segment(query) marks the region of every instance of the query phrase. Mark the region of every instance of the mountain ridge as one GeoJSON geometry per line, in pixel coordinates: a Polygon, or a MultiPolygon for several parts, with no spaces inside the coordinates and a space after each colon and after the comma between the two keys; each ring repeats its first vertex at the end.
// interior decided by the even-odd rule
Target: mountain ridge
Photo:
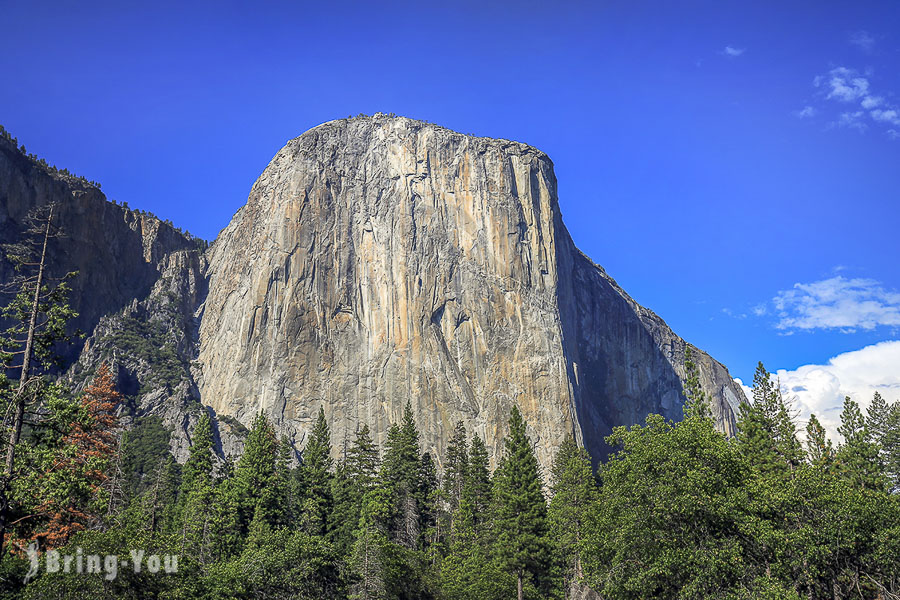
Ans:
{"type": "MultiPolygon", "coordinates": [[[[287,142],[254,184],[247,202],[208,247],[154,217],[110,203],[98,188],[80,179],[30,171],[23,161],[42,167],[7,140],[0,148],[1,226],[21,218],[22,207],[53,201],[82,208],[66,213],[65,224],[86,236],[96,226],[110,232],[93,265],[83,251],[61,257],[96,281],[113,253],[142,274],[107,294],[82,319],[89,337],[73,358],[69,377],[82,382],[103,362],[112,362],[135,416],[156,415],[173,431],[171,447],[178,460],[186,458],[191,432],[202,410],[215,412],[220,455],[240,453],[242,429],[259,409],[267,413],[300,451],[319,405],[331,419],[337,450],[356,425],[370,418],[378,442],[410,397],[416,406],[426,448],[439,457],[456,419],[484,437],[495,457],[510,404],[523,404],[545,468],[560,440],[572,435],[600,461],[608,450],[602,438],[616,425],[641,422],[649,411],[680,419],[684,343],[657,314],[634,301],[605,270],[576,247],[561,218],[552,161],[544,152],[521,142],[469,136],[423,121],[380,114],[328,121],[287,142]],[[264,352],[298,355],[269,323],[270,318],[293,316],[306,323],[305,342],[296,344],[307,356],[286,370],[280,360],[258,361],[264,352]],[[375,306],[393,294],[404,297],[393,306],[408,319],[404,327],[378,324],[398,320],[375,306]],[[364,348],[381,356],[361,378],[350,371],[367,360],[353,353],[364,348]],[[326,400],[321,391],[350,396],[359,385],[369,386],[369,398],[326,400]],[[429,300],[397,289],[416,283],[429,289],[429,300]],[[423,271],[407,278],[396,254],[423,271]],[[277,292],[290,284],[296,293],[287,304],[277,292]],[[326,347],[333,355],[324,362],[310,358],[326,347]],[[229,305],[251,295],[259,297],[242,307],[229,305]],[[320,245],[310,254],[304,244],[312,238],[320,245]],[[303,287],[315,279],[325,293],[303,287]],[[109,214],[97,224],[87,212],[109,214]],[[375,263],[385,268],[381,274],[365,271],[375,263]],[[391,391],[379,383],[376,365],[391,391]],[[334,377],[319,377],[321,367],[334,377]]],[[[720,363],[693,346],[720,430],[732,433],[740,391],[720,363]]],[[[72,299],[84,305],[84,293],[72,299]]]]}

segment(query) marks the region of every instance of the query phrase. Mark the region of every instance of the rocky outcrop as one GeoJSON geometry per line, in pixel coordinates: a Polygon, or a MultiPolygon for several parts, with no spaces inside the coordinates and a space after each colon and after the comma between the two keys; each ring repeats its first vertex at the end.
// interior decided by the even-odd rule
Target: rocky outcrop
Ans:
{"type": "MultiPolygon", "coordinates": [[[[496,458],[511,406],[518,403],[529,423],[540,461],[547,466],[561,440],[574,435],[599,460],[607,451],[602,439],[616,425],[641,422],[649,411],[675,418],[681,417],[684,343],[658,316],[638,305],[602,270],[576,249],[561,219],[552,163],[543,152],[516,142],[466,136],[423,122],[380,115],[326,123],[289,142],[274,158],[254,186],[247,202],[209,250],[209,290],[200,327],[197,381],[202,400],[220,415],[231,415],[246,424],[258,410],[266,411],[300,447],[321,405],[329,419],[338,451],[359,424],[370,423],[379,442],[410,400],[427,449],[439,458],[458,419],[484,438],[496,458]]],[[[732,432],[736,405],[742,394],[722,365],[698,350],[696,358],[720,428],[732,432]]]]}
{"type": "MultiPolygon", "coordinates": [[[[198,247],[197,243],[150,214],[131,210],[108,201],[100,189],[84,180],[45,166],[25,155],[6,137],[0,136],[0,244],[15,242],[22,238],[27,215],[35,208],[52,203],[57,206],[53,223],[60,228],[60,236],[52,240],[49,248],[51,275],[58,277],[75,270],[79,274],[71,282],[70,303],[79,313],[72,326],[89,334],[103,316],[120,310],[135,299],[145,297],[159,277],[158,265],[170,252],[198,247]]],[[[0,281],[7,281],[11,275],[11,267],[4,253],[0,253],[0,281]]]]}
{"type": "MultiPolygon", "coordinates": [[[[71,328],[86,334],[63,349],[68,376],[79,391],[105,361],[117,376],[117,385],[128,401],[119,412],[126,427],[133,418],[150,414],[158,416],[173,431],[172,449],[178,459],[186,459],[190,433],[202,407],[191,372],[191,361],[196,357],[197,311],[206,293],[205,256],[206,243],[186,235],[152,215],[110,202],[96,185],[49,166],[21,152],[9,138],[0,135],[0,244],[21,241],[29,212],[38,207],[54,203],[54,222],[61,234],[50,243],[50,274],[58,278],[72,271],[79,274],[70,280],[70,304],[79,313],[71,328]]],[[[4,253],[0,253],[0,281],[8,281],[13,270],[4,253]]]]}

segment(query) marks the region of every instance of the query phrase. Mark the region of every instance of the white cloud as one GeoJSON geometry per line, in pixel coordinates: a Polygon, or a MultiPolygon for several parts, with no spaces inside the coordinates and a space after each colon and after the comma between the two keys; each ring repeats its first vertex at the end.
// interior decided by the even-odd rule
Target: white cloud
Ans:
{"type": "Polygon", "coordinates": [[[732,58],[740,56],[747,50],[744,48],[737,48],[730,46],[726,46],[722,53],[727,56],[732,58]]]}
{"type": "Polygon", "coordinates": [[[886,132],[888,136],[891,140],[895,140],[900,139],[900,134],[897,130],[891,129],[886,132]]]}
{"type": "Polygon", "coordinates": [[[900,126],[900,112],[896,109],[891,109],[885,110],[877,109],[870,112],[870,114],[874,120],[891,124],[891,125],[900,126]]]}
{"type": "Polygon", "coordinates": [[[851,34],[849,40],[850,43],[858,47],[865,52],[870,52],[874,49],[875,41],[876,41],[867,31],[858,31],[851,34]]]}
{"type": "Polygon", "coordinates": [[[866,96],[861,102],[861,106],[866,109],[871,109],[881,105],[884,101],[883,97],[877,96],[866,96]]]}
{"type": "MultiPolygon", "coordinates": [[[[854,69],[841,66],[831,69],[828,74],[815,77],[813,81],[814,88],[824,88],[818,97],[844,104],[856,104],[859,108],[852,110],[843,110],[829,126],[837,126],[855,129],[861,132],[866,131],[871,123],[879,125],[900,126],[900,108],[889,103],[884,96],[872,94],[869,76],[864,76],[854,69]]],[[[815,111],[814,107],[808,107],[794,113],[797,117],[813,116],[807,113],[807,108],[815,111]]],[[[897,130],[887,130],[888,138],[897,139],[891,132],[897,130]]]]}
{"type": "Polygon", "coordinates": [[[773,373],[780,382],[785,397],[794,401],[793,408],[798,412],[801,427],[805,427],[810,414],[815,414],[835,441],[840,440],[836,430],[840,425],[840,416],[845,396],[849,396],[859,403],[864,410],[868,407],[876,390],[889,402],[900,401],[900,341],[886,341],[833,357],[825,365],[811,364],[802,366],[794,370],[779,369],[773,373]]]}
{"type": "Polygon", "coordinates": [[[807,105],[803,109],[796,111],[793,113],[796,117],[801,118],[810,118],[818,114],[815,108],[807,105]]]}
{"type": "Polygon", "coordinates": [[[779,319],[776,328],[784,330],[839,329],[852,332],[858,328],[869,330],[879,326],[900,326],[900,293],[886,290],[875,280],[860,278],[847,279],[839,275],[828,279],[811,283],[796,283],[792,289],[779,292],[773,300],[779,319]]]}
{"type": "MultiPolygon", "coordinates": [[[[831,88],[826,99],[835,99],[842,102],[851,102],[868,96],[869,82],[866,78],[861,76],[854,70],[843,67],[838,67],[830,71],[827,84],[831,88]]],[[[817,78],[820,84],[822,79],[817,78]]]]}

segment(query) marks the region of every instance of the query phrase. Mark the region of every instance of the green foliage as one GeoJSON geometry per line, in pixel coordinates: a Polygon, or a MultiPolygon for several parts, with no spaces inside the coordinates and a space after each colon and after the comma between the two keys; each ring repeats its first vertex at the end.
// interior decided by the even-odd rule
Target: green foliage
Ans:
{"type": "Polygon", "coordinates": [[[567,438],[560,447],[554,460],[551,477],[552,498],[549,506],[550,538],[555,546],[557,556],[561,559],[566,582],[579,581],[583,576],[583,565],[582,554],[586,539],[591,512],[599,499],[599,493],[593,471],[590,457],[586,450],[577,446],[573,440],[567,438]]]}
{"type": "Polygon", "coordinates": [[[602,485],[585,551],[590,580],[607,598],[709,598],[732,586],[741,576],[745,568],[738,524],[745,499],[741,493],[741,483],[748,475],[747,468],[733,445],[714,429],[711,420],[695,416],[673,426],[658,415],[650,415],[645,426],[618,427],[607,442],[622,449],[600,470],[602,485]]]}
{"type": "Polygon", "coordinates": [[[320,411],[309,441],[304,449],[299,470],[299,477],[302,491],[302,512],[304,529],[312,534],[325,535],[329,529],[329,517],[333,509],[332,466],[330,433],[323,410],[320,406],[320,411]]]}
{"type": "Polygon", "coordinates": [[[379,470],[378,448],[371,439],[368,425],[364,425],[355,432],[355,439],[348,451],[346,458],[338,467],[333,482],[333,504],[331,538],[336,548],[346,556],[354,542],[354,534],[359,524],[363,506],[363,499],[366,494],[374,489],[379,470]]]}
{"type": "Polygon", "coordinates": [[[771,376],[760,361],[754,376],[753,397],[752,404],[742,403],[738,423],[738,440],[743,455],[762,471],[768,474],[794,470],[804,459],[802,447],[796,436],[796,427],[793,422],[779,386],[771,380],[771,376]]]}
{"type": "Polygon", "coordinates": [[[684,393],[686,400],[684,407],[684,412],[686,419],[693,416],[704,417],[711,417],[712,413],[707,399],[700,382],[700,375],[699,368],[693,360],[693,352],[690,346],[685,347],[684,365],[686,377],[684,383],[684,393]]]}
{"type": "Polygon", "coordinates": [[[160,418],[152,415],[148,415],[137,419],[131,429],[125,434],[123,460],[123,470],[125,477],[125,491],[130,498],[142,493],[153,484],[153,475],[161,462],[171,466],[172,470],[177,472],[178,468],[169,450],[169,441],[171,437],[171,431],[164,426],[160,418]]]}
{"type": "Polygon", "coordinates": [[[468,471],[468,461],[467,438],[464,424],[461,420],[456,425],[454,433],[449,442],[444,467],[443,491],[451,513],[458,509],[462,496],[464,486],[468,471]]]}
{"type": "MultiPolygon", "coordinates": [[[[361,426],[335,466],[328,425],[322,409],[296,468],[288,445],[262,413],[255,418],[238,461],[216,468],[211,415],[204,411],[192,433],[188,460],[180,470],[168,451],[169,433],[157,417],[142,417],[124,438],[120,457],[128,501],[89,530],[74,534],[63,552],[126,556],[135,548],[149,554],[178,555],[178,573],[158,574],[121,568],[114,580],[94,575],[41,572],[27,587],[20,583],[28,564],[17,558],[0,561],[0,594],[17,598],[310,598],[409,600],[505,600],[514,597],[542,600],[581,597],[587,584],[607,599],[835,599],[892,597],[900,588],[900,495],[888,493],[886,467],[897,430],[895,405],[874,405],[866,419],[852,400],[846,403],[841,430],[846,442],[834,450],[815,416],[807,426],[807,453],[800,452],[784,400],[761,367],[754,406],[746,406],[739,440],[728,440],[702,411],[691,410],[679,424],[651,414],[642,426],[618,427],[606,441],[618,449],[595,477],[590,456],[569,439],[557,448],[549,480],[549,505],[526,423],[516,407],[510,412],[509,431],[494,475],[483,439],[456,425],[440,475],[430,454],[422,453],[410,403],[387,437],[383,463],[367,426],[361,426]]],[[[19,464],[37,474],[58,458],[62,432],[86,417],[79,404],[59,385],[40,391],[50,427],[29,431],[19,464]]],[[[89,479],[75,471],[66,476],[22,478],[17,486],[17,516],[22,516],[44,496],[57,494],[88,501],[89,479]]],[[[97,468],[112,469],[109,459],[97,468]]]]}
{"type": "Polygon", "coordinates": [[[834,452],[831,441],[827,436],[824,428],[813,413],[810,417],[806,430],[806,435],[807,453],[810,461],[815,465],[828,466],[832,464],[834,460],[834,452]]]}
{"type": "Polygon", "coordinates": [[[128,356],[143,359],[150,367],[150,375],[141,384],[139,395],[152,391],[162,386],[172,390],[188,377],[188,367],[178,355],[175,345],[175,341],[171,339],[169,326],[160,321],[140,319],[130,314],[122,314],[117,321],[117,326],[104,340],[105,344],[128,356]]]}
{"type": "Polygon", "coordinates": [[[539,584],[547,568],[549,550],[547,540],[547,508],[537,461],[533,451],[532,444],[526,433],[526,424],[518,408],[514,406],[509,419],[509,432],[504,442],[504,454],[494,476],[493,505],[493,531],[496,542],[496,552],[501,564],[505,570],[516,577],[520,589],[527,580],[539,584]]]}
{"type": "Polygon", "coordinates": [[[857,486],[869,489],[878,490],[883,489],[886,483],[878,445],[873,440],[858,404],[848,396],[844,402],[844,409],[841,415],[841,425],[838,429],[838,433],[844,437],[845,442],[838,450],[836,459],[838,467],[843,473],[848,478],[857,486]]]}
{"type": "Polygon", "coordinates": [[[344,597],[343,583],[339,572],[338,559],[330,545],[321,537],[283,528],[272,530],[266,529],[251,538],[240,555],[232,560],[215,564],[210,570],[198,592],[211,599],[226,599],[287,598],[315,600],[344,597]]]}

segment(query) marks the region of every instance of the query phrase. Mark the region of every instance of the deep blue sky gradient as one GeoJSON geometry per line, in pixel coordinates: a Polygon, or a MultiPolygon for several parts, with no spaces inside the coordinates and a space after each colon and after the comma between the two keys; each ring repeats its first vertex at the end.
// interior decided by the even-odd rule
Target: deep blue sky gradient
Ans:
{"type": "Polygon", "coordinates": [[[519,140],[543,149],[555,162],[563,214],[576,243],[640,302],[658,312],[682,337],[708,350],[747,382],[758,359],[773,369],[823,362],[833,355],[898,336],[889,326],[851,333],[829,330],[782,335],[771,315],[755,316],[751,309],[797,283],[827,279],[836,273],[879,280],[887,290],[899,290],[897,226],[900,221],[900,140],[890,138],[887,127],[869,121],[865,131],[839,125],[840,106],[812,81],[840,66],[865,74],[874,91],[896,104],[900,91],[900,9],[896,2],[461,2],[439,9],[428,3],[263,2],[151,3],[141,9],[118,2],[24,2],[0,0],[3,46],[0,56],[0,121],[32,152],[101,184],[110,197],[153,212],[211,240],[245,201],[252,183],[285,141],[324,121],[359,113],[390,112],[427,120],[467,133],[519,140]],[[849,41],[862,30],[873,40],[867,48],[849,41]],[[808,105],[817,115],[801,119],[795,114],[808,105]],[[729,57],[726,47],[744,51],[729,57]]]}

